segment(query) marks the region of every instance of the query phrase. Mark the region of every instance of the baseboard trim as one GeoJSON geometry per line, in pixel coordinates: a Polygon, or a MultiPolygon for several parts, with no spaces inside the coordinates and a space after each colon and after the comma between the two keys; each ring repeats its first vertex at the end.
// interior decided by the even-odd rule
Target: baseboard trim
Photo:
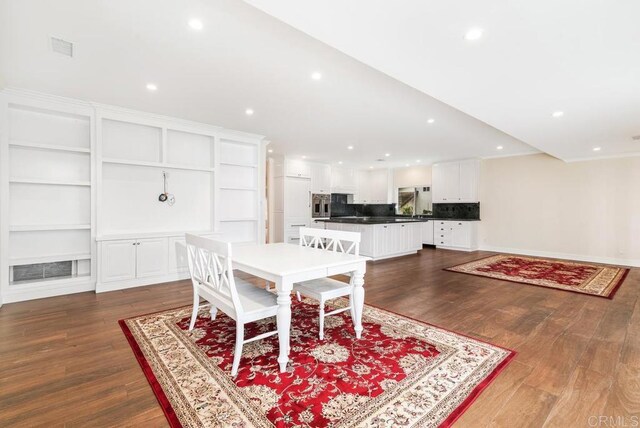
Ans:
{"type": "Polygon", "coordinates": [[[544,257],[567,260],[590,262],[632,267],[640,267],[640,259],[628,259],[594,256],[589,256],[577,254],[553,252],[514,248],[492,246],[488,246],[481,246],[480,250],[502,253],[506,253],[529,256],[540,257],[544,257]]]}
{"type": "Polygon", "coordinates": [[[190,274],[187,272],[180,272],[167,275],[124,281],[104,282],[97,282],[95,289],[96,293],[100,293],[144,286],[188,279],[190,274]]]}
{"type": "Polygon", "coordinates": [[[95,282],[90,280],[86,282],[67,284],[62,284],[55,287],[43,287],[21,290],[11,289],[6,291],[3,295],[2,303],[7,304],[38,299],[72,294],[91,291],[95,291],[95,282]]]}

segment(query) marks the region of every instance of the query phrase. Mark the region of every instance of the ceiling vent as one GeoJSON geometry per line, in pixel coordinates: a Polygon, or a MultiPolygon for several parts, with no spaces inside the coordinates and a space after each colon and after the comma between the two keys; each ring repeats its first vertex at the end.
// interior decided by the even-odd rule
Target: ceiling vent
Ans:
{"type": "Polygon", "coordinates": [[[632,140],[636,141],[640,141],[640,135],[635,135],[637,136],[632,136],[632,140]]]}
{"type": "Polygon", "coordinates": [[[54,53],[55,52],[69,57],[73,57],[73,43],[56,37],[51,37],[51,47],[54,53]]]}
{"type": "Polygon", "coordinates": [[[377,162],[385,162],[385,159],[376,159],[377,162]]]}

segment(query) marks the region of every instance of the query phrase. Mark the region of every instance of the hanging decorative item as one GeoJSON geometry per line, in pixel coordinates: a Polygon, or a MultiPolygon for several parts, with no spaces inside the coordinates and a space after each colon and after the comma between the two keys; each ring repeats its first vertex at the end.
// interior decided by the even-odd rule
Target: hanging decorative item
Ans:
{"type": "Polygon", "coordinates": [[[175,201],[175,196],[172,194],[168,193],[167,186],[167,175],[165,171],[162,172],[163,178],[163,193],[161,193],[158,198],[159,202],[167,202],[170,206],[174,205],[175,201]]]}

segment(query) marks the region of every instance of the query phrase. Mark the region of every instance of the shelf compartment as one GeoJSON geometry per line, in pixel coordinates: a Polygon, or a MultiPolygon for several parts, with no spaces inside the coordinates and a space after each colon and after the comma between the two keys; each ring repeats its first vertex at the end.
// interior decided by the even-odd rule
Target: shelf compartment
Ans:
{"type": "Polygon", "coordinates": [[[59,151],[68,152],[85,153],[90,154],[91,150],[90,148],[67,146],[63,145],[49,144],[37,143],[25,141],[18,141],[14,140],[8,144],[12,147],[18,147],[35,149],[42,150],[59,151]]]}
{"type": "Polygon", "coordinates": [[[138,166],[169,169],[187,170],[208,172],[212,172],[215,170],[213,168],[192,166],[184,165],[170,164],[158,162],[137,161],[129,160],[125,160],[109,158],[103,158],[102,161],[104,163],[125,165],[134,166],[138,166]]]}
{"type": "Polygon", "coordinates": [[[89,224],[65,225],[56,225],[13,225],[9,226],[9,232],[22,232],[45,231],[73,230],[84,230],[91,229],[91,225],[89,224]]]}
{"type": "Polygon", "coordinates": [[[91,181],[74,181],[60,180],[38,179],[16,178],[10,178],[9,182],[17,184],[27,184],[44,185],[67,186],[91,186],[91,181]]]}

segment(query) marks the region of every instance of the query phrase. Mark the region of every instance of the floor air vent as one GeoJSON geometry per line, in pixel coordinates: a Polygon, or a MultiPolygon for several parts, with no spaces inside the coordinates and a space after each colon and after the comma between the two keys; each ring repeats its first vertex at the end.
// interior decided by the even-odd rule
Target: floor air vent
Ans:
{"type": "Polygon", "coordinates": [[[74,261],[61,261],[59,262],[42,263],[12,266],[10,282],[17,283],[62,278],[73,276],[74,266],[74,261]]]}

